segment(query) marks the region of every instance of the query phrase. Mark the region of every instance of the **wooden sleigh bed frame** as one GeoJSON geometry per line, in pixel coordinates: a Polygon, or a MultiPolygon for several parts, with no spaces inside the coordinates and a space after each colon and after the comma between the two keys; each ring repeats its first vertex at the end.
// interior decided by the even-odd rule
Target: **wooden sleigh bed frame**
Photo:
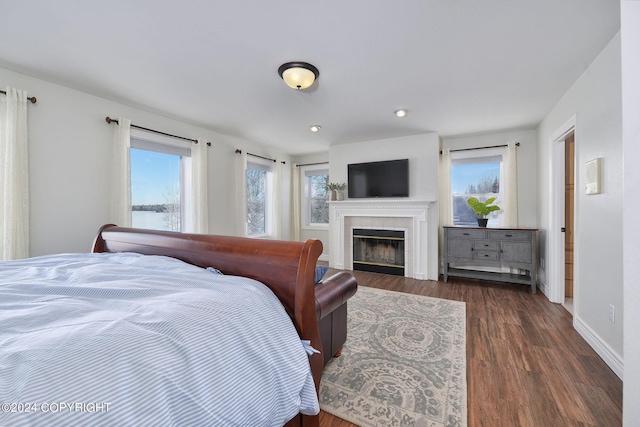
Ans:
{"type": "MultiPolygon", "coordinates": [[[[100,228],[93,245],[92,252],[134,252],[147,255],[162,255],[172,257],[203,268],[215,267],[225,274],[248,277],[266,284],[280,300],[292,319],[301,339],[310,340],[313,348],[322,349],[315,304],[314,278],[316,263],[322,251],[322,243],[318,240],[309,240],[303,243],[285,241],[254,239],[237,237],[179,233],[118,227],[111,223],[100,228]]],[[[308,357],[317,393],[321,379],[323,366],[323,357],[320,353],[308,357]]],[[[319,416],[307,416],[300,414],[285,425],[288,426],[319,426],[319,416]]]]}

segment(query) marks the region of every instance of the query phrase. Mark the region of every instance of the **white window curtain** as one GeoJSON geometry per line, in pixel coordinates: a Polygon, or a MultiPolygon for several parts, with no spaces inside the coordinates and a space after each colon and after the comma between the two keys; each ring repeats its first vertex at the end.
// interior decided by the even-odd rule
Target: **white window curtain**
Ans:
{"type": "Polygon", "coordinates": [[[516,141],[510,141],[507,145],[505,154],[503,159],[504,179],[504,216],[504,225],[510,227],[518,227],[518,192],[517,188],[518,184],[517,179],[517,156],[516,141]]]}
{"type": "Polygon", "coordinates": [[[191,218],[191,226],[189,232],[205,234],[208,233],[208,171],[208,150],[206,145],[207,141],[198,137],[198,143],[192,145],[191,150],[192,171],[191,190],[191,198],[192,206],[190,210],[191,218]]]}
{"type": "Polygon", "coordinates": [[[235,205],[236,219],[236,235],[241,236],[247,236],[247,214],[246,191],[246,179],[247,159],[247,155],[244,151],[236,155],[236,163],[235,167],[236,171],[236,201],[235,205]]]}
{"type": "Polygon", "coordinates": [[[453,224],[452,208],[451,203],[452,198],[451,183],[451,156],[449,148],[443,148],[442,155],[440,161],[440,202],[439,206],[440,216],[440,222],[441,226],[447,226],[453,224]]]}
{"type": "Polygon", "coordinates": [[[125,227],[131,227],[132,223],[131,210],[131,193],[130,170],[131,124],[131,120],[126,118],[118,117],[118,123],[115,128],[113,143],[114,157],[111,180],[112,186],[112,191],[111,222],[117,225],[125,227]]]}
{"type": "Polygon", "coordinates": [[[452,198],[451,183],[451,156],[449,148],[443,148],[440,160],[439,178],[440,182],[439,187],[440,196],[439,207],[440,222],[439,233],[439,248],[440,254],[443,254],[444,246],[444,235],[443,226],[449,225],[453,225],[452,207],[451,202],[452,198]]]}
{"type": "Polygon", "coordinates": [[[273,175],[271,191],[271,208],[272,212],[271,219],[271,236],[275,239],[281,239],[281,206],[280,199],[282,180],[282,162],[276,161],[272,167],[272,173],[273,175]]]}
{"type": "Polygon", "coordinates": [[[295,162],[292,166],[292,192],[291,196],[292,204],[291,208],[292,228],[292,239],[295,241],[300,241],[301,227],[301,206],[300,169],[295,162]]]}
{"type": "Polygon", "coordinates": [[[0,199],[2,219],[0,230],[0,241],[2,245],[2,260],[20,259],[29,257],[29,209],[28,176],[27,98],[27,91],[6,87],[6,94],[0,94],[0,199]]]}

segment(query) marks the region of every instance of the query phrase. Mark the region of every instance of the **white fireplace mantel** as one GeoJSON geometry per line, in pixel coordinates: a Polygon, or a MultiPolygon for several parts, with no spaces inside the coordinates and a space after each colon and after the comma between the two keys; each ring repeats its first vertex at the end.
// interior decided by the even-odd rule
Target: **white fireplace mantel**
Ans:
{"type": "Polygon", "coordinates": [[[391,229],[403,229],[408,236],[404,238],[408,247],[409,258],[405,270],[405,276],[420,279],[437,278],[437,271],[430,275],[428,271],[429,241],[429,207],[436,202],[432,200],[410,199],[351,199],[342,201],[330,201],[330,266],[339,269],[352,269],[351,236],[352,225],[368,228],[391,229]]]}

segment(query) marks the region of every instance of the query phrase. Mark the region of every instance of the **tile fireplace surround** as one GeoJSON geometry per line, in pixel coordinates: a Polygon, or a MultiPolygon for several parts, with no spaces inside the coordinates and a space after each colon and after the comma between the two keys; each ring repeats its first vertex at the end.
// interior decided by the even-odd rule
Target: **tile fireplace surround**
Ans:
{"type": "MultiPolygon", "coordinates": [[[[428,279],[428,254],[429,230],[428,225],[429,209],[435,202],[426,200],[370,199],[355,200],[349,200],[330,202],[330,266],[337,269],[353,270],[353,248],[352,229],[357,228],[405,231],[405,277],[420,279],[428,279]]],[[[433,238],[437,239],[437,231],[433,238]]]]}

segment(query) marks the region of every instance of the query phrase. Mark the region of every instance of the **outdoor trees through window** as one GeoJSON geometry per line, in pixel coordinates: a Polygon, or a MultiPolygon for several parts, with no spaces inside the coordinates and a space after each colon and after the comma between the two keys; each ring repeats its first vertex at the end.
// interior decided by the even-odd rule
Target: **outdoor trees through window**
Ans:
{"type": "MultiPolygon", "coordinates": [[[[481,202],[491,197],[497,197],[496,204],[499,204],[502,199],[501,183],[502,155],[492,155],[467,158],[452,158],[451,165],[452,205],[454,225],[477,225],[476,215],[466,202],[469,197],[477,197],[481,202]]],[[[489,215],[489,225],[500,226],[500,218],[496,212],[489,215]]]]}
{"type": "Polygon", "coordinates": [[[246,171],[246,186],[247,208],[247,235],[256,235],[267,234],[267,175],[268,171],[249,164],[246,171]]]}
{"type": "Polygon", "coordinates": [[[306,170],[304,175],[305,177],[305,184],[303,188],[304,193],[303,198],[305,200],[304,215],[306,226],[326,226],[329,222],[329,207],[327,203],[329,196],[326,187],[329,182],[328,170],[325,169],[321,170],[306,170]]]}

